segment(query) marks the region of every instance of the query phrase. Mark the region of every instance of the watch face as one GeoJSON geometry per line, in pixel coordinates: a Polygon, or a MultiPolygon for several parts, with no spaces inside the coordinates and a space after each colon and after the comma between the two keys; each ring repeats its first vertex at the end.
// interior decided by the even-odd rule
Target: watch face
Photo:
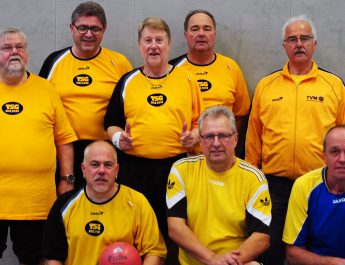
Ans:
{"type": "Polygon", "coordinates": [[[75,181],[75,176],[73,175],[68,175],[67,177],[67,181],[70,183],[74,183],[75,181]]]}

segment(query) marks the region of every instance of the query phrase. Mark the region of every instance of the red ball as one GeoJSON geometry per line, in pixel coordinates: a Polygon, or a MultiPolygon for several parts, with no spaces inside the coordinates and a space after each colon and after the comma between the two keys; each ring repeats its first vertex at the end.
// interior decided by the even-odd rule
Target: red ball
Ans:
{"type": "Polygon", "coordinates": [[[142,263],[140,255],[137,249],[130,244],[126,242],[116,242],[107,246],[103,251],[99,259],[99,265],[142,265],[142,263]]]}

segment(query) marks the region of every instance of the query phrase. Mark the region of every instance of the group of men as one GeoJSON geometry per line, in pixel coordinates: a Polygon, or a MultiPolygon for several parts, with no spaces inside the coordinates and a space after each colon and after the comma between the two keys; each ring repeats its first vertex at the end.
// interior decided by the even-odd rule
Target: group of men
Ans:
{"type": "MultiPolygon", "coordinates": [[[[0,162],[0,195],[6,203],[0,203],[0,254],[5,250],[8,230],[13,244],[13,249],[21,264],[35,265],[43,258],[44,265],[95,264],[105,246],[115,241],[127,241],[137,248],[145,264],[189,265],[198,264],[284,264],[285,253],[290,264],[345,264],[345,247],[343,222],[345,218],[345,116],[345,89],[340,78],[318,67],[313,58],[317,43],[316,31],[312,21],[303,16],[289,19],[283,27],[283,46],[289,60],[284,67],[262,79],[255,89],[246,137],[245,126],[250,106],[250,99],[243,75],[237,63],[230,58],[215,52],[216,23],[212,14],[204,10],[193,10],[186,16],[184,27],[188,50],[186,54],[168,62],[171,38],[169,28],[163,20],[150,18],[143,21],[138,32],[139,47],[144,59],[144,66],[133,70],[131,64],[123,55],[100,46],[107,26],[105,12],[99,4],[91,1],[80,4],[72,14],[70,28],[73,40],[72,46],[53,53],[46,59],[38,76],[27,71],[28,56],[26,35],[17,29],[10,28],[0,32],[0,89],[2,110],[0,114],[0,149],[4,155],[0,162]],[[178,152],[166,157],[167,153],[157,156],[154,152],[165,145],[154,135],[136,137],[137,131],[145,124],[142,117],[159,107],[173,120],[165,121],[163,131],[172,127],[176,133],[164,136],[178,152]],[[177,112],[167,100],[172,97],[166,90],[178,80],[182,82],[194,99],[181,102],[192,114],[177,112]],[[137,110],[127,99],[137,100],[141,95],[135,87],[151,89],[137,110]],[[237,148],[239,138],[245,139],[245,161],[237,156],[244,157],[243,148],[237,148]],[[179,246],[178,261],[171,240],[179,246]],[[123,163],[124,167],[115,181],[123,163]]],[[[152,126],[158,126],[160,121],[153,118],[152,126]]]]}

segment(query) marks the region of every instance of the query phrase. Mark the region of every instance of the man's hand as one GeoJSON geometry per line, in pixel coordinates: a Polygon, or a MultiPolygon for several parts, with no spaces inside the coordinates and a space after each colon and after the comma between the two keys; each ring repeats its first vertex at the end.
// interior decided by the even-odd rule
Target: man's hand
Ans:
{"type": "Polygon", "coordinates": [[[209,265],[243,265],[243,264],[240,259],[239,254],[240,256],[240,252],[238,250],[234,250],[226,253],[222,255],[215,255],[212,259],[208,264],[209,265]]]}
{"type": "Polygon", "coordinates": [[[119,145],[121,150],[126,151],[127,151],[133,148],[132,143],[132,139],[130,131],[130,124],[126,124],[125,129],[126,130],[122,132],[119,139],[119,145]]]}
{"type": "Polygon", "coordinates": [[[180,141],[182,146],[188,151],[192,151],[192,150],[194,146],[198,141],[198,137],[194,135],[191,131],[187,130],[187,125],[186,121],[183,125],[181,134],[180,135],[180,141]]]}

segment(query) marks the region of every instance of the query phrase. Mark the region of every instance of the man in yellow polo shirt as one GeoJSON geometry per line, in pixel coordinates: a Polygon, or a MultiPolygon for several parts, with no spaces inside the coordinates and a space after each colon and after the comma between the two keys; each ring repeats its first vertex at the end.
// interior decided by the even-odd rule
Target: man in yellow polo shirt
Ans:
{"type": "Polygon", "coordinates": [[[46,265],[75,265],[98,264],[98,260],[103,250],[111,243],[124,241],[136,247],[143,260],[143,264],[154,265],[162,265],[166,254],[166,250],[163,238],[160,233],[154,212],[144,195],[128,187],[115,182],[119,167],[115,149],[110,143],[103,141],[96,141],[86,147],[82,169],[87,183],[84,189],[69,192],[58,198],[50,212],[45,229],[43,245],[43,255],[46,265]]]}
{"type": "MultiPolygon", "coordinates": [[[[91,142],[95,140],[103,140],[107,139],[107,135],[103,128],[103,120],[106,108],[115,86],[122,75],[131,70],[132,66],[125,56],[119,53],[100,46],[106,30],[107,22],[104,9],[99,4],[92,1],[79,4],[73,12],[71,18],[70,30],[74,43],[72,47],[68,47],[50,54],[45,61],[40,71],[39,75],[49,80],[58,92],[72,126],[77,135],[78,139],[74,144],[74,170],[76,179],[74,183],[76,190],[85,184],[80,167],[83,157],[83,152],[86,146],[91,142]]],[[[57,172],[57,182],[66,180],[61,173],[57,172]]]]}
{"type": "Polygon", "coordinates": [[[217,106],[205,110],[199,120],[200,141],[204,155],[184,158],[174,163],[168,179],[166,200],[167,208],[169,235],[180,247],[179,258],[181,265],[222,264],[258,264],[256,260],[260,254],[269,247],[269,237],[268,233],[271,217],[271,205],[266,178],[261,171],[241,159],[235,157],[234,152],[237,142],[237,132],[233,113],[226,107],[217,106]]]}
{"type": "MultiPolygon", "coordinates": [[[[47,80],[27,71],[27,65],[29,56],[26,36],[19,29],[9,28],[0,33],[0,136],[0,149],[1,153],[0,166],[0,259],[6,246],[8,230],[13,244],[13,249],[21,264],[30,265],[39,263],[41,242],[44,224],[51,206],[56,198],[56,190],[54,178],[56,166],[56,155],[60,162],[60,172],[65,176],[73,174],[73,143],[77,138],[69,122],[57,92],[47,80]]],[[[74,187],[65,182],[61,182],[57,189],[60,194],[74,187]]]]}

